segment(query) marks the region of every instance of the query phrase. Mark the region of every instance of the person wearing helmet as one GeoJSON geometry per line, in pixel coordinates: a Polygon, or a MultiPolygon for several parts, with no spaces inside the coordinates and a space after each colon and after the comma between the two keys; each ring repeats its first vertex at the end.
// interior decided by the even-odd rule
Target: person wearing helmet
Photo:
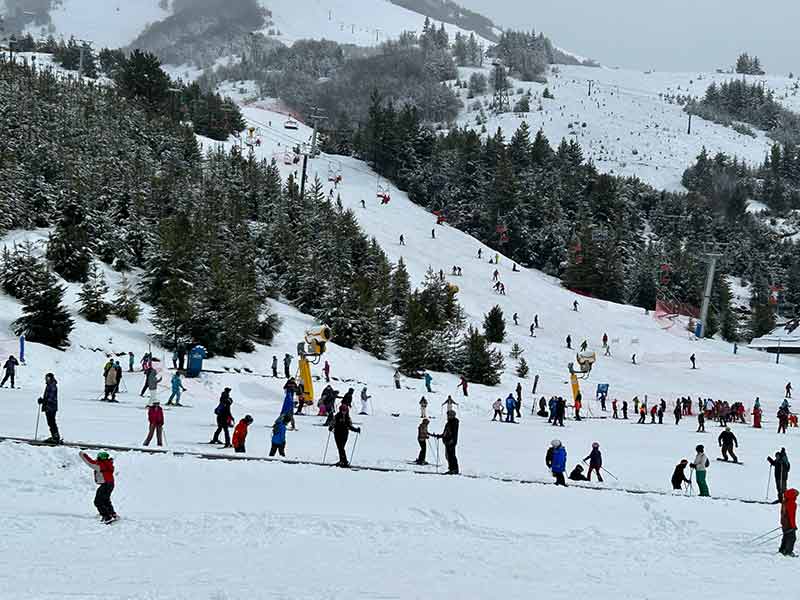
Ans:
{"type": "Polygon", "coordinates": [[[441,434],[430,434],[434,437],[442,440],[445,448],[445,454],[448,464],[448,470],[446,474],[459,474],[460,471],[456,453],[456,449],[458,440],[459,421],[454,410],[447,410],[447,421],[441,434]]]}
{"type": "Polygon", "coordinates": [[[232,444],[236,453],[245,453],[245,443],[248,432],[248,427],[254,421],[251,415],[245,415],[245,417],[241,419],[235,428],[233,433],[232,444]]]}
{"type": "Polygon", "coordinates": [[[580,465],[576,465],[572,472],[569,475],[568,479],[575,481],[587,481],[589,480],[586,475],[584,475],[583,471],[583,467],[580,465]]]}
{"type": "Polygon", "coordinates": [[[430,436],[428,429],[429,423],[430,422],[428,418],[423,418],[418,428],[418,442],[420,447],[420,451],[417,459],[415,462],[419,465],[426,465],[427,463],[426,459],[427,441],[430,436]]]}
{"type": "Polygon", "coordinates": [[[738,459],[734,451],[734,444],[737,449],[738,447],[738,441],[735,435],[731,432],[730,427],[726,426],[723,432],[718,437],[718,442],[721,449],[723,460],[727,462],[729,453],[734,463],[738,463],[738,459]]]}
{"type": "Polygon", "coordinates": [[[566,487],[564,477],[564,473],[566,469],[567,454],[565,449],[560,440],[554,439],[547,451],[545,461],[547,466],[551,471],[556,480],[554,484],[566,487]]]}
{"type": "Polygon", "coordinates": [[[274,423],[272,429],[271,446],[269,454],[270,457],[274,456],[278,451],[281,457],[285,457],[286,435],[287,424],[291,421],[291,415],[285,414],[278,417],[274,423]]]}
{"type": "Polygon", "coordinates": [[[587,480],[591,482],[591,475],[593,471],[596,472],[599,483],[604,481],[601,475],[602,461],[602,454],[599,448],[599,443],[595,441],[592,445],[592,449],[589,455],[583,461],[589,461],[589,468],[587,474],[587,480]]]}
{"type": "Polygon", "coordinates": [[[785,490],[781,504],[781,526],[783,534],[779,552],[785,556],[796,556],[793,551],[796,540],[796,532],[797,528],[796,521],[796,514],[798,490],[793,488],[785,490]]]}
{"type": "Polygon", "coordinates": [[[699,444],[696,448],[697,455],[692,463],[691,462],[690,468],[694,469],[696,473],[696,478],[700,496],[710,496],[707,484],[707,468],[709,467],[710,463],[704,452],[704,446],[699,444]]]}
{"type": "Polygon", "coordinates": [[[690,480],[685,477],[685,469],[688,464],[688,460],[682,459],[676,466],[671,479],[673,490],[682,491],[684,483],[691,484],[690,480]]]}
{"type": "Polygon", "coordinates": [[[94,478],[98,486],[95,497],[94,504],[103,520],[103,523],[110,523],[118,518],[111,501],[111,495],[115,487],[114,468],[113,459],[111,459],[107,452],[102,451],[97,454],[96,459],[92,459],[87,453],[80,451],[79,455],[85,463],[91,467],[94,471],[94,478]]]}
{"type": "Polygon", "coordinates": [[[361,429],[354,426],[349,414],[349,405],[341,403],[332,423],[329,429],[333,433],[339,456],[339,462],[336,464],[341,467],[350,467],[346,452],[346,446],[349,436],[349,431],[360,433],[361,429]]]}
{"type": "Polygon", "coordinates": [[[145,446],[149,446],[155,432],[156,435],[157,444],[160,448],[162,446],[162,442],[164,419],[164,414],[159,402],[156,398],[151,403],[148,409],[149,432],[143,444],[145,446]]]}

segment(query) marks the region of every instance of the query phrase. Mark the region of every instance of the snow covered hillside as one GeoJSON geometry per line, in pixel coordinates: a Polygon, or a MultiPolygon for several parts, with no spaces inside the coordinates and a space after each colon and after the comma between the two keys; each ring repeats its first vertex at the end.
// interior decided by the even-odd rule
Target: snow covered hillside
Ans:
{"type": "MultiPolygon", "coordinates": [[[[592,159],[601,171],[622,175],[635,175],[658,188],[673,190],[682,189],[680,182],[682,174],[705,146],[710,153],[723,152],[753,164],[763,162],[772,142],[762,131],[752,138],[731,129],[693,116],[691,134],[687,133],[689,116],[671,98],[678,96],[702,97],[710,83],[728,81],[735,75],[712,73],[667,73],[574,66],[558,66],[555,73],[550,74],[546,84],[512,81],[511,106],[519,97],[518,90],[532,93],[530,113],[507,113],[496,116],[486,109],[486,130],[492,134],[500,127],[508,140],[524,119],[534,131],[542,128],[553,144],[565,137],[579,142],[586,157],[592,159]],[[549,89],[554,99],[542,98],[545,88],[549,89]]],[[[775,77],[764,78],[767,86],[777,91],[779,99],[790,108],[800,105],[794,79],[775,77]]],[[[474,100],[468,100],[463,90],[461,95],[467,107],[458,124],[475,127],[479,111],[473,110],[474,100]]],[[[466,79],[477,69],[462,69],[461,79],[466,79]]],[[[490,94],[480,98],[487,106],[491,98],[490,94]]],[[[483,69],[484,74],[490,75],[489,69],[483,69]]]]}

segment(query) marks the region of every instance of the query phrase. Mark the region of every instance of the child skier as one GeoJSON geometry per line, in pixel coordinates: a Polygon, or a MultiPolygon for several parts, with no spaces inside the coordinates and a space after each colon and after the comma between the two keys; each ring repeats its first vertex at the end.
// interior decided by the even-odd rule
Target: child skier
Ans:
{"type": "Polygon", "coordinates": [[[595,441],[592,445],[592,449],[589,455],[583,461],[589,460],[589,469],[587,473],[587,480],[591,482],[591,475],[593,471],[597,474],[598,482],[604,482],[600,471],[602,467],[602,454],[599,448],[599,443],[595,441]]]}
{"type": "Polygon", "coordinates": [[[148,417],[149,429],[148,434],[143,443],[144,446],[149,446],[149,444],[152,440],[154,433],[156,434],[157,446],[162,447],[162,442],[164,419],[163,409],[161,407],[158,400],[154,400],[148,408],[148,417]]]}
{"type": "Polygon", "coordinates": [[[94,469],[94,478],[98,486],[95,497],[94,504],[102,518],[103,523],[108,524],[113,522],[118,519],[110,498],[115,486],[113,458],[112,460],[108,453],[103,451],[98,453],[96,459],[92,459],[85,452],[81,451],[79,455],[85,463],[94,469]]]}
{"type": "Polygon", "coordinates": [[[253,418],[249,415],[245,415],[245,417],[241,419],[235,428],[233,433],[232,444],[236,453],[242,453],[246,452],[245,445],[249,425],[253,423],[253,418]]]}
{"type": "Polygon", "coordinates": [[[179,371],[177,371],[172,375],[171,382],[171,394],[166,404],[168,406],[173,405],[173,399],[175,399],[175,406],[182,406],[180,402],[181,393],[187,390],[183,387],[179,371]]]}
{"type": "Polygon", "coordinates": [[[287,424],[289,423],[291,418],[290,415],[283,415],[277,418],[272,428],[271,447],[269,454],[270,458],[278,452],[281,457],[285,457],[286,435],[287,424]]]}

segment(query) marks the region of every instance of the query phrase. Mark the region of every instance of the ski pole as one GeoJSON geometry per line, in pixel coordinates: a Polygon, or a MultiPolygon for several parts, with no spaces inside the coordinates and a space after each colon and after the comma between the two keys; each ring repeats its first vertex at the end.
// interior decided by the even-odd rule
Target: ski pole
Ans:
{"type": "Polygon", "coordinates": [[[603,467],[601,467],[601,469],[613,478],[618,481],[620,480],[614,475],[606,469],[603,467]]]}
{"type": "Polygon", "coordinates": [[[771,483],[773,466],[774,465],[770,464],[768,478],[766,493],[765,500],[769,500],[769,492],[771,483]]]}
{"type": "Polygon", "coordinates": [[[748,541],[748,543],[752,543],[771,534],[780,529],[781,529],[781,526],[775,528],[748,541]]]}
{"type": "Polygon", "coordinates": [[[776,541],[783,536],[783,532],[782,532],[777,535],[761,540],[755,543],[756,546],[776,541]]]}
{"type": "Polygon", "coordinates": [[[36,423],[34,440],[38,440],[38,429],[39,425],[40,417],[42,411],[37,407],[37,416],[36,423]]]}
{"type": "Polygon", "coordinates": [[[687,490],[689,496],[692,496],[692,491],[693,493],[692,486],[693,474],[693,470],[690,470],[690,477],[687,490]]]}
{"type": "Polygon", "coordinates": [[[359,439],[360,431],[356,432],[356,436],[354,442],[351,452],[350,458],[349,462],[352,464],[353,459],[358,439],[359,439]]]}
{"type": "Polygon", "coordinates": [[[329,434],[326,443],[323,457],[322,462],[325,463],[329,444],[331,433],[331,432],[329,428],[329,434]]]}

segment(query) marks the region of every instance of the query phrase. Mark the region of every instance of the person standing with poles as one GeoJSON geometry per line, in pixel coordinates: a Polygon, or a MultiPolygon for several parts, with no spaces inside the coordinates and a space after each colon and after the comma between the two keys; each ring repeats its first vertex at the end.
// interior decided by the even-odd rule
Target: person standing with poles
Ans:
{"type": "Polygon", "coordinates": [[[346,452],[346,446],[350,431],[360,433],[361,429],[354,426],[349,415],[349,408],[347,404],[341,403],[338,412],[334,418],[332,425],[329,428],[333,433],[339,456],[338,466],[346,468],[350,466],[346,452]]]}
{"type": "Polygon", "coordinates": [[[427,442],[430,435],[429,430],[428,432],[429,419],[423,418],[418,428],[418,442],[420,447],[420,451],[417,460],[414,462],[418,465],[427,465],[426,456],[427,446],[427,442]]]}
{"type": "Polygon", "coordinates": [[[456,450],[458,439],[459,425],[459,421],[454,410],[447,410],[447,421],[443,430],[442,434],[430,434],[436,438],[441,439],[445,447],[445,453],[448,464],[448,470],[446,474],[459,474],[459,467],[456,454],[456,450]]]}
{"type": "Polygon", "coordinates": [[[57,382],[52,372],[48,373],[45,377],[46,386],[43,395],[38,401],[42,408],[41,409],[45,414],[51,437],[44,442],[58,444],[61,440],[56,420],[56,415],[58,408],[58,393],[57,382]]]}
{"type": "Polygon", "coordinates": [[[452,398],[449,394],[445,402],[443,402],[441,406],[446,408],[447,413],[454,411],[454,406],[458,406],[458,403],[452,399],[452,398]]]}
{"type": "Polygon", "coordinates": [[[231,388],[225,387],[220,397],[218,405],[215,409],[217,428],[209,444],[220,444],[219,437],[220,433],[224,432],[225,439],[224,448],[231,448],[229,429],[233,422],[233,418],[231,408],[233,401],[230,396],[231,388]]]}
{"type": "Polygon", "coordinates": [[[148,409],[148,415],[149,431],[143,443],[144,446],[148,446],[152,440],[154,433],[156,434],[157,444],[159,448],[163,445],[162,441],[164,421],[164,413],[157,399],[153,401],[148,409]]]}
{"type": "Polygon", "coordinates": [[[782,538],[779,553],[785,556],[795,557],[794,548],[796,540],[796,532],[797,530],[796,517],[798,489],[791,488],[785,491],[781,505],[781,520],[782,538]]]}
{"type": "Polygon", "coordinates": [[[782,500],[784,493],[787,490],[788,476],[790,469],[790,463],[784,447],[775,454],[775,458],[767,457],[771,469],[774,468],[774,474],[777,492],[778,503],[782,500]]]}
{"type": "Polygon", "coordinates": [[[180,401],[182,392],[187,390],[183,387],[179,370],[173,373],[171,380],[171,394],[166,404],[167,406],[171,406],[173,403],[173,398],[175,401],[175,406],[182,406],[180,401]]]}
{"type": "Polygon", "coordinates": [[[468,397],[468,383],[465,377],[466,376],[461,375],[460,378],[459,386],[463,389],[462,390],[464,397],[468,397]]]}
{"type": "Polygon", "coordinates": [[[427,399],[423,396],[422,395],[420,402],[419,402],[421,417],[423,419],[427,418],[426,413],[428,405],[428,403],[427,399]]]}
{"type": "Polygon", "coordinates": [[[599,443],[595,441],[592,445],[592,449],[590,453],[583,461],[584,462],[589,461],[589,468],[587,474],[587,481],[591,481],[591,475],[593,471],[597,474],[598,481],[602,483],[603,479],[600,471],[602,467],[602,454],[599,448],[599,443]]]}
{"type": "Polygon", "coordinates": [[[706,497],[710,496],[707,484],[707,469],[710,465],[710,463],[704,452],[704,446],[699,444],[696,448],[696,458],[690,466],[696,474],[697,483],[699,490],[699,495],[702,497],[706,497]]]}
{"type": "Polygon", "coordinates": [[[0,382],[0,387],[3,387],[10,378],[10,386],[13,390],[15,387],[15,372],[16,368],[19,364],[18,360],[11,354],[6,361],[3,366],[5,373],[1,383],[0,382]]]}
{"type": "Polygon", "coordinates": [[[732,458],[734,463],[739,463],[738,459],[734,451],[734,444],[738,449],[738,441],[735,435],[731,432],[730,427],[726,426],[724,431],[718,436],[718,442],[721,449],[723,459],[726,463],[728,460],[728,453],[732,458]]]}

